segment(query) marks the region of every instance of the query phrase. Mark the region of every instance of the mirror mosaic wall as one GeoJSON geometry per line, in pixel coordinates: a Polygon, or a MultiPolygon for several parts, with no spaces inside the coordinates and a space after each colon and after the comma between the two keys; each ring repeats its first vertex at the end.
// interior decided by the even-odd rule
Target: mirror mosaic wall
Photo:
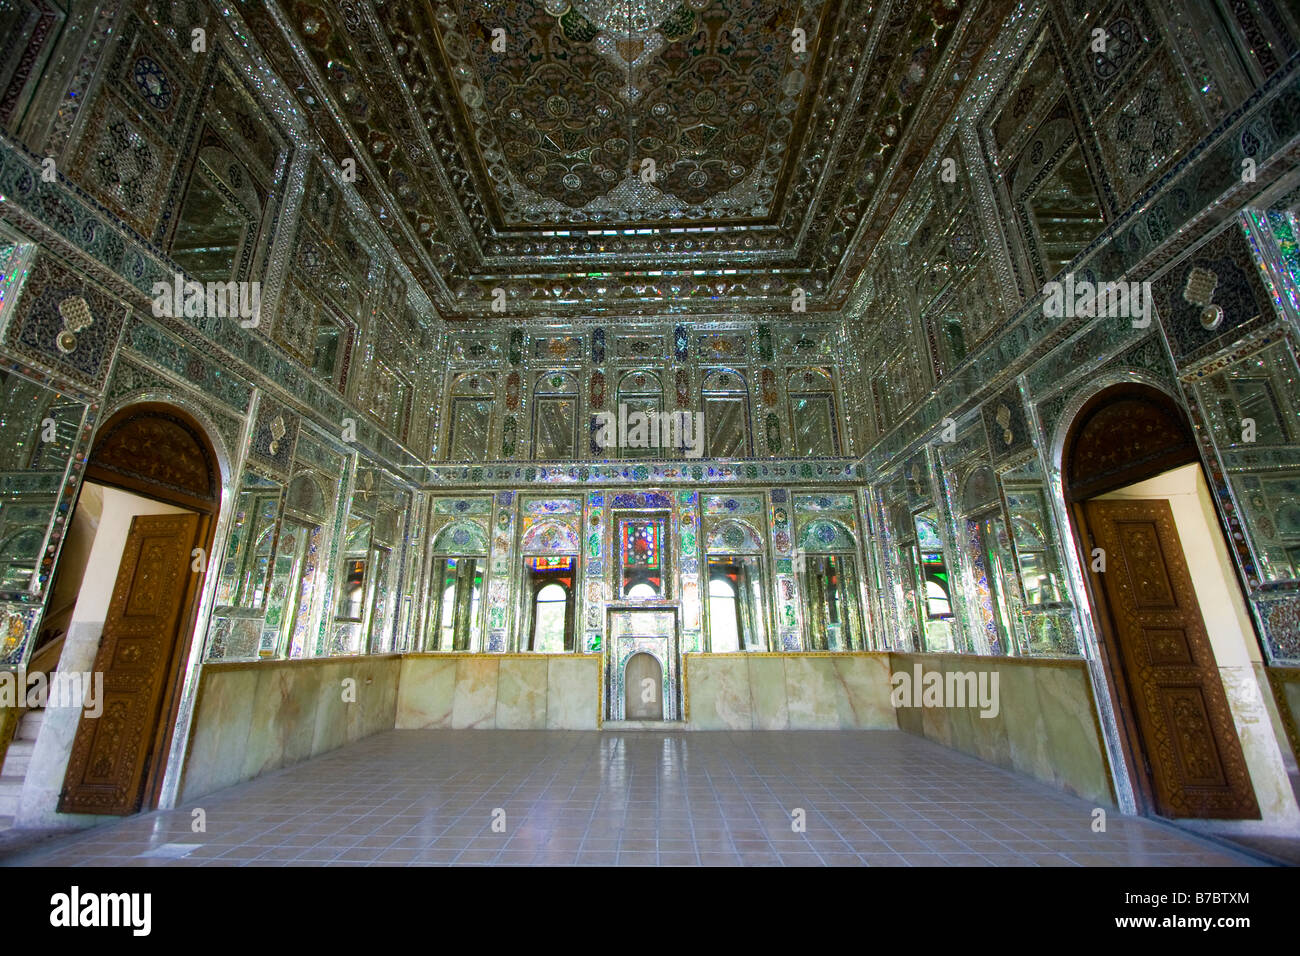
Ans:
{"type": "MultiPolygon", "coordinates": [[[[755,207],[770,212],[779,185],[793,220],[740,230],[702,213],[720,194],[699,185],[699,220],[645,228],[584,204],[594,234],[549,220],[564,182],[534,184],[511,234],[464,195],[430,196],[435,180],[463,191],[473,174],[441,179],[407,163],[383,96],[322,112],[344,81],[327,69],[349,34],[334,3],[319,14],[337,27],[304,37],[299,10],[197,6],[214,55],[191,56],[182,33],[135,2],[106,18],[86,76],[61,67],[16,85],[22,109],[3,104],[0,146],[0,658],[14,668],[31,655],[96,424],[133,402],[172,402],[204,425],[221,461],[221,506],[199,622],[203,662],[413,652],[608,654],[608,701],[623,700],[623,662],[647,653],[670,684],[686,653],[914,651],[1056,657],[1096,653],[1061,476],[1061,440],[1082,403],[1103,381],[1138,380],[1159,386],[1185,408],[1267,663],[1300,664],[1300,511],[1297,187],[1275,157],[1300,133],[1296,80],[1279,51],[1292,20],[1269,2],[1204,22],[1143,1],[1101,11],[1131,26],[1122,55],[1091,59],[1074,0],[990,5],[912,24],[987,85],[918,117],[919,92],[899,74],[914,179],[893,180],[898,128],[872,154],[825,166],[843,217],[828,214],[800,176],[752,188],[755,207]],[[1085,317],[1046,319],[1038,292],[1060,271],[1153,282],[1152,327],[1085,317]],[[177,276],[202,282],[260,282],[258,322],[231,315],[157,314],[154,287],[177,276]],[[1262,178],[1212,224],[1192,220],[1227,192],[1247,140],[1262,178]],[[350,180],[334,160],[364,142],[363,177],[350,180]],[[980,61],[995,29],[1012,55],[980,61]],[[1225,122],[1234,132],[1188,153],[1225,122]],[[58,176],[41,177],[42,157],[56,158],[58,176]]],[[[367,3],[379,43],[403,14],[367,3]]],[[[870,116],[853,116],[853,137],[877,143],[870,116]]],[[[843,91],[806,102],[813,125],[843,91]]]]}

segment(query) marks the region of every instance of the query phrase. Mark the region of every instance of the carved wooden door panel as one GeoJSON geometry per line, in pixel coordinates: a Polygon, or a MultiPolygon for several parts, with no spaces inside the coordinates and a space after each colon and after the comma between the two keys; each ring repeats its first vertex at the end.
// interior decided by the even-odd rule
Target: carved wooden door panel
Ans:
{"type": "Polygon", "coordinates": [[[177,638],[191,585],[191,555],[201,518],[194,513],[135,516],[126,542],[94,667],[104,675],[102,713],[97,719],[83,713],[71,753],[58,808],[61,813],[128,814],[140,809],[163,699],[175,653],[177,638]]]}
{"type": "Polygon", "coordinates": [[[1083,503],[1094,546],[1105,550],[1105,572],[1091,572],[1095,588],[1103,592],[1109,606],[1113,637],[1127,683],[1133,718],[1146,757],[1156,813],[1170,817],[1260,818],[1259,809],[1168,502],[1157,500],[1091,500],[1083,503]]]}

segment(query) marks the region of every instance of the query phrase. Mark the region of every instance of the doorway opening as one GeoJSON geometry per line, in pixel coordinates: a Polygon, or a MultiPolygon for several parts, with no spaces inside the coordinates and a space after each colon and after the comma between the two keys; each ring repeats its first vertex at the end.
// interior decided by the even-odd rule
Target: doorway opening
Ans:
{"type": "Polygon", "coordinates": [[[1253,631],[1201,468],[1191,425],[1175,401],[1155,388],[1128,382],[1100,391],[1082,407],[1066,434],[1062,462],[1064,490],[1100,635],[1100,655],[1138,805],[1143,812],[1174,818],[1260,819],[1260,810],[1215,656],[1253,639],[1253,631]]]}
{"type": "Polygon", "coordinates": [[[58,737],[71,740],[56,812],[122,815],[158,806],[170,743],[180,706],[182,677],[192,641],[203,583],[209,563],[220,496],[220,473],[213,447],[196,421],[182,410],[161,403],[143,403],[124,408],[103,424],[95,440],[71,524],[84,539],[58,563],[52,594],[63,595],[54,620],[48,614],[41,631],[64,637],[58,668],[96,675],[93,686],[103,686],[97,706],[83,708],[58,737]]]}
{"type": "Polygon", "coordinates": [[[663,670],[659,661],[651,653],[637,652],[630,657],[625,666],[625,720],[663,721],[664,717],[664,703],[662,694],[663,670]]]}

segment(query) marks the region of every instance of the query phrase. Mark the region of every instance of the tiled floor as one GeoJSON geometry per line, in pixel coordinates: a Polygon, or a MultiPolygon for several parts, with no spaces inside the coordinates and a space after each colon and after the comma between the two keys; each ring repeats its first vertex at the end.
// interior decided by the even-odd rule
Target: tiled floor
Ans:
{"type": "Polygon", "coordinates": [[[1109,813],[1105,833],[1092,832],[1092,805],[930,742],[898,732],[727,733],[436,731],[395,731],[378,735],[298,766],[210,795],[179,810],[155,812],[53,840],[3,862],[24,865],[299,865],[340,864],[847,865],[1249,865],[1257,861],[1161,824],[1109,813]],[[206,833],[191,832],[192,808],[206,812],[206,833]],[[797,809],[804,811],[805,832],[792,828],[797,809]]]}

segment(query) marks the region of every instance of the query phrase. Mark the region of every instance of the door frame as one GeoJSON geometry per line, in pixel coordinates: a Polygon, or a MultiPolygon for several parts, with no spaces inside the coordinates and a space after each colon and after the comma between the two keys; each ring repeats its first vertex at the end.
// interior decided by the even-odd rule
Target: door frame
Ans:
{"type": "MultiPolygon", "coordinates": [[[[1078,556],[1080,575],[1097,634],[1096,648],[1111,716],[1114,720],[1124,771],[1138,813],[1156,815],[1153,775],[1136,713],[1136,696],[1123,661],[1114,612],[1104,591],[1095,582],[1090,566],[1095,539],[1086,516],[1084,501],[1156,477],[1193,462],[1209,487],[1199,448],[1189,417],[1178,400],[1156,385],[1131,377],[1101,382],[1063,419],[1057,445],[1060,485],[1072,542],[1078,556]],[[1182,432],[1182,442],[1101,477],[1072,476],[1078,435],[1095,414],[1125,399],[1156,405],[1182,432]]],[[[1230,551],[1230,540],[1216,506],[1216,527],[1230,551]]],[[[1234,579],[1244,601],[1248,599],[1234,563],[1234,579]]],[[[1235,726],[1231,731],[1241,743],[1235,726]]]]}
{"type": "Polygon", "coordinates": [[[209,570],[188,577],[158,711],[150,743],[140,807],[136,813],[159,808],[171,753],[171,742],[178,728],[184,680],[194,643],[204,591],[209,581],[223,486],[222,461],[207,428],[188,410],[169,401],[138,401],[119,407],[96,431],[83,479],[196,513],[199,519],[195,536],[189,548],[203,548],[209,570]],[[147,476],[105,467],[96,457],[105,443],[120,427],[135,419],[162,417],[180,425],[192,436],[205,456],[209,489],[206,496],[151,480],[147,476]]]}
{"type": "Polygon", "coordinates": [[[606,720],[624,720],[626,663],[635,653],[647,652],[659,661],[662,672],[663,720],[668,721],[684,720],[684,689],[681,685],[681,649],[682,615],[680,607],[673,602],[651,603],[608,602],[606,609],[606,638],[602,664],[605,674],[603,693],[606,699],[601,708],[606,720]],[[672,635],[631,634],[620,638],[615,635],[615,616],[637,612],[669,613],[673,615],[672,635]]]}

